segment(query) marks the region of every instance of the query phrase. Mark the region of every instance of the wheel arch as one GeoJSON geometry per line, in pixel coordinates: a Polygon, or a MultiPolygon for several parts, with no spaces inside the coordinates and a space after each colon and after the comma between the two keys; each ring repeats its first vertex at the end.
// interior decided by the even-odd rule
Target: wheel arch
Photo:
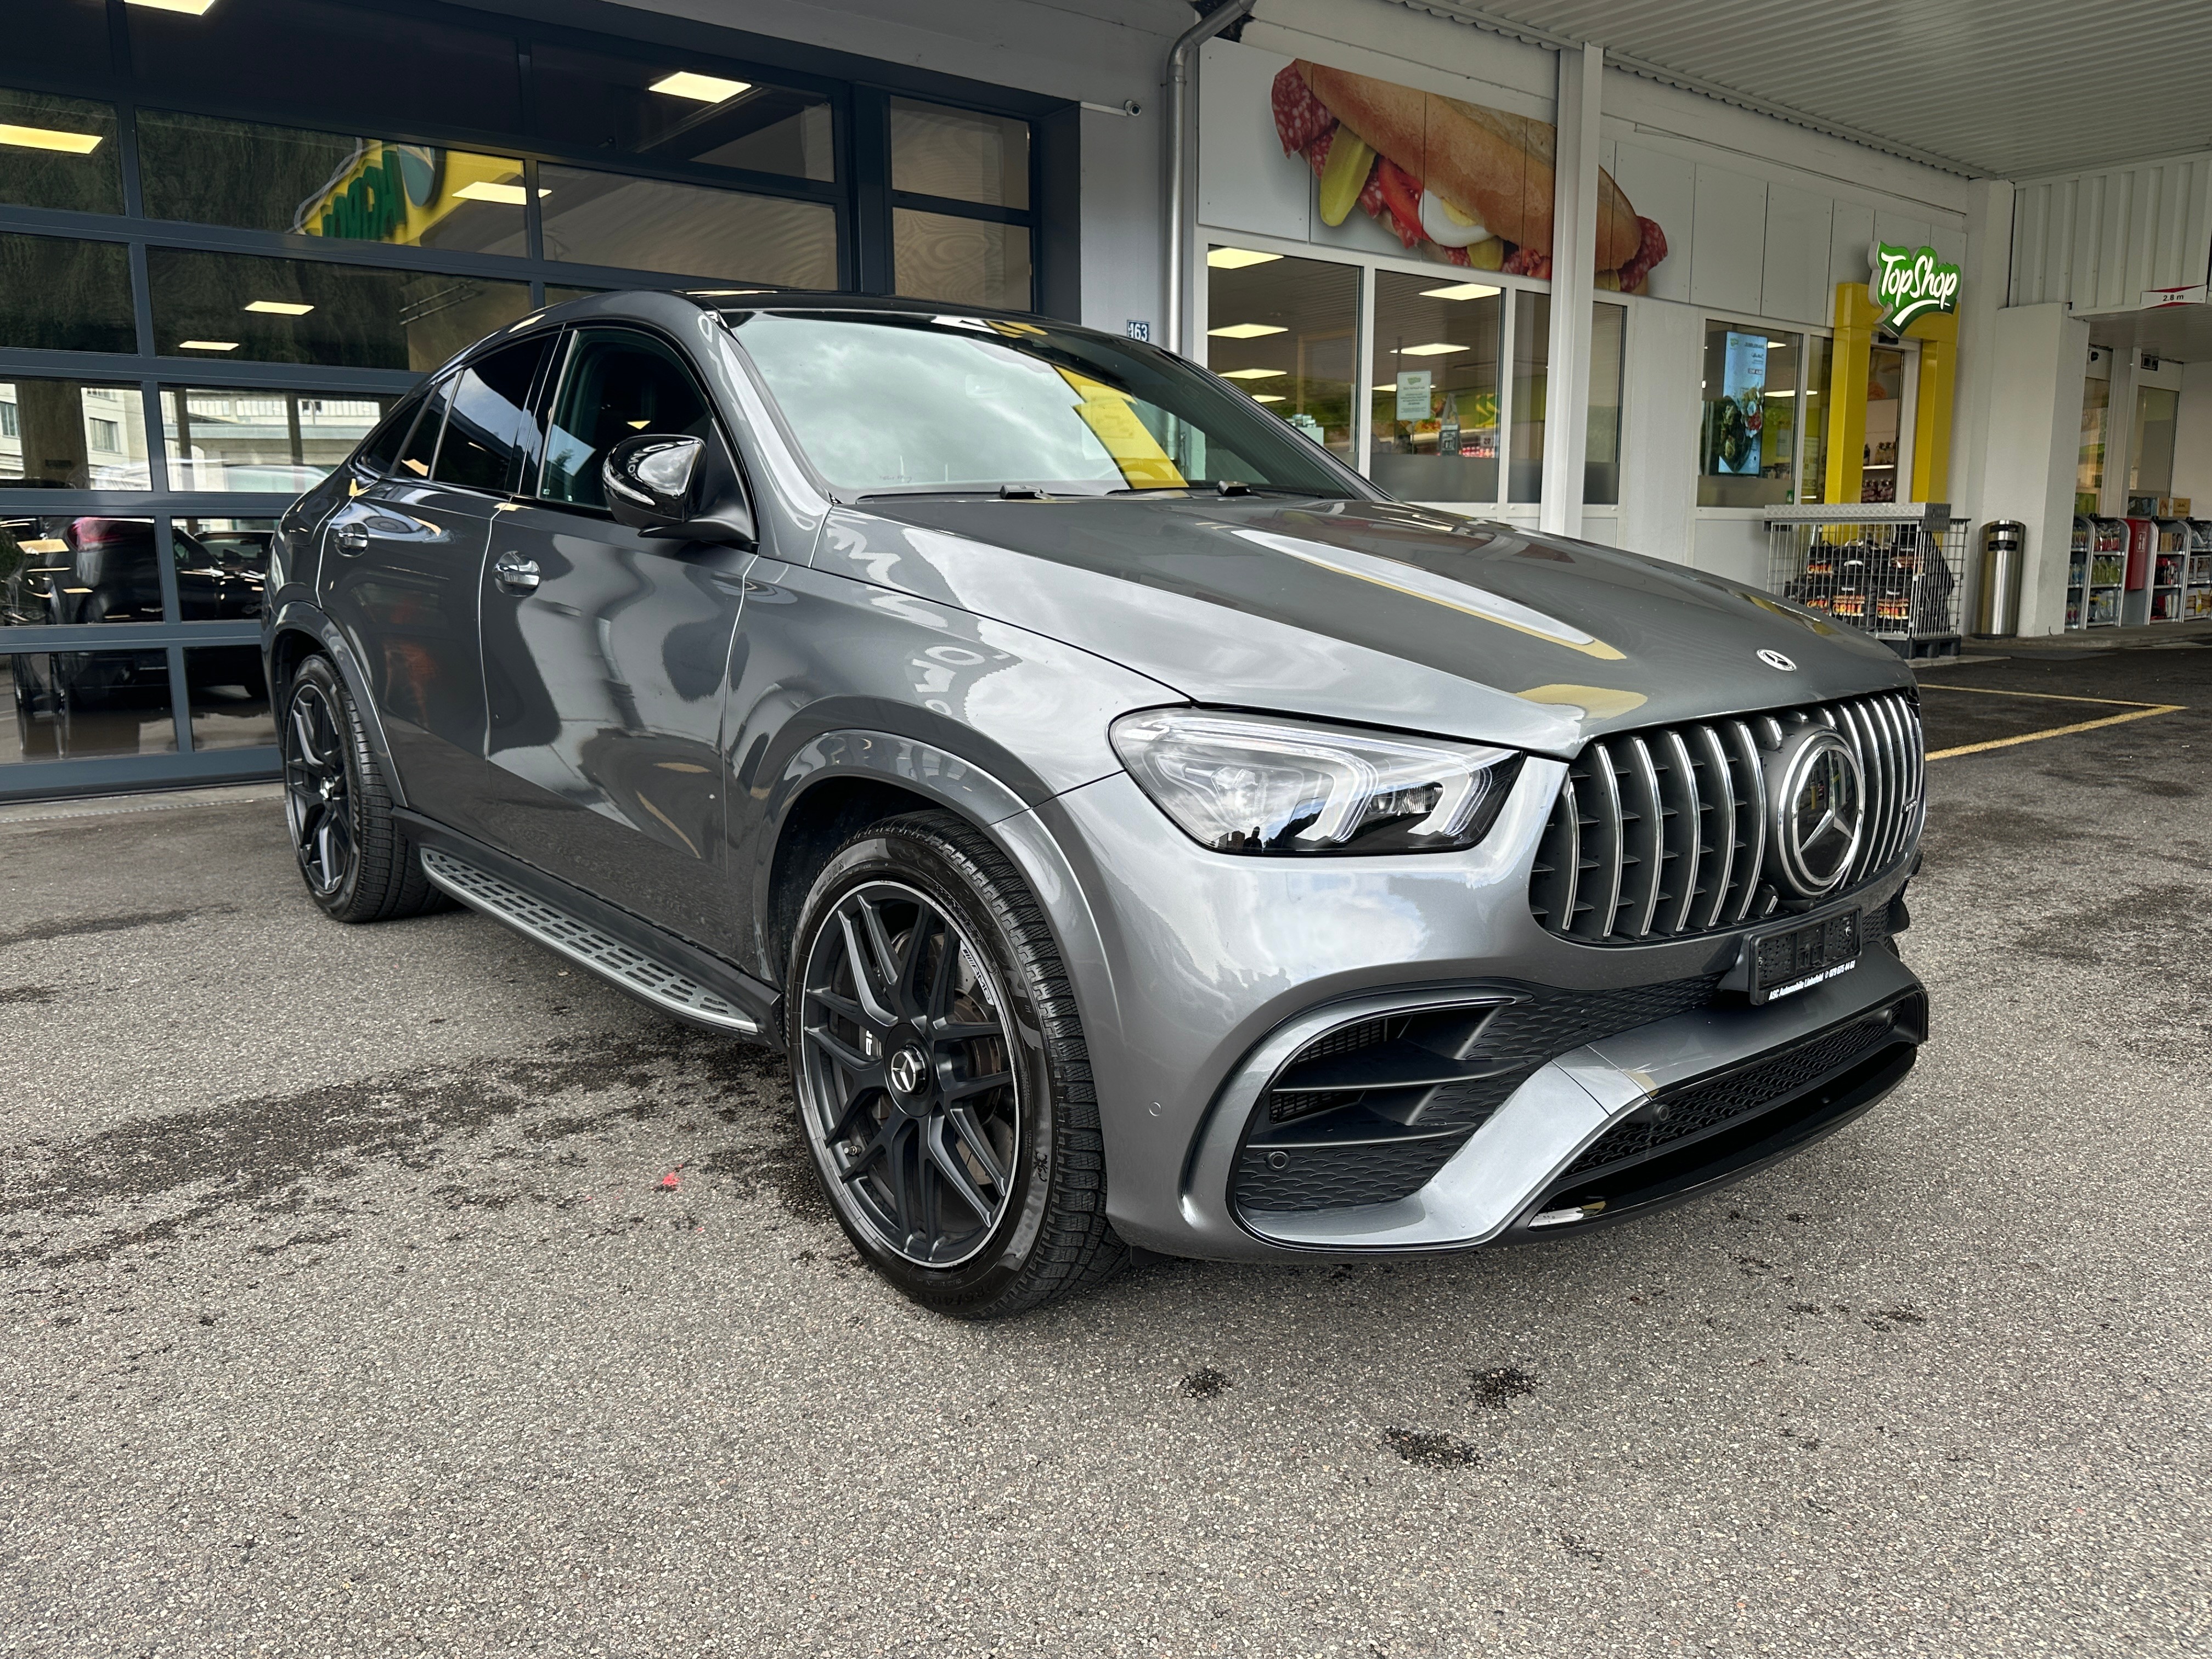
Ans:
{"type": "Polygon", "coordinates": [[[343,633],[329,617],[314,607],[295,600],[283,606],[269,627],[264,652],[272,705],[281,720],[291,677],[305,656],[319,652],[331,658],[354,703],[371,746],[383,765],[389,793],[396,807],[409,805],[383,729],[368,679],[343,633]]]}

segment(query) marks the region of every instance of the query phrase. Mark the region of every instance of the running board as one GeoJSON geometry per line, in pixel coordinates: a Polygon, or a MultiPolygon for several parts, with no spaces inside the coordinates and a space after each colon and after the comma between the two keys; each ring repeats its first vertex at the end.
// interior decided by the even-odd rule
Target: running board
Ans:
{"type": "Polygon", "coordinates": [[[651,1005],[680,1018],[735,1035],[759,1038],[762,1028],[755,1018],[695,978],[623,943],[511,884],[435,847],[423,847],[419,854],[426,878],[449,896],[500,921],[538,943],[568,958],[651,1005]]]}

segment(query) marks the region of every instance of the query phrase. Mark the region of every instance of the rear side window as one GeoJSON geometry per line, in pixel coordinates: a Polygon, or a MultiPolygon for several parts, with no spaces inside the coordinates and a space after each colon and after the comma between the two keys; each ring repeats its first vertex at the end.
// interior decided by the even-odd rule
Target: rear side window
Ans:
{"type": "Polygon", "coordinates": [[[422,412],[401,452],[395,472],[402,481],[425,481],[430,477],[450,399],[451,380],[430,389],[422,405],[422,412]]]}
{"type": "Polygon", "coordinates": [[[423,395],[419,390],[403,399],[362,444],[354,457],[352,466],[367,478],[380,478],[392,469],[422,405],[423,395]]]}
{"type": "Polygon", "coordinates": [[[529,400],[550,341],[543,337],[503,348],[466,368],[452,382],[452,407],[434,465],[437,481],[501,495],[513,492],[538,448],[536,423],[529,400]]]}
{"type": "Polygon", "coordinates": [[[673,349],[650,337],[622,330],[580,331],[571,351],[550,422],[539,494],[550,500],[604,509],[605,505],[599,471],[610,448],[624,438],[642,433],[696,435],[720,449],[707,399],[684,360],[673,349]]]}

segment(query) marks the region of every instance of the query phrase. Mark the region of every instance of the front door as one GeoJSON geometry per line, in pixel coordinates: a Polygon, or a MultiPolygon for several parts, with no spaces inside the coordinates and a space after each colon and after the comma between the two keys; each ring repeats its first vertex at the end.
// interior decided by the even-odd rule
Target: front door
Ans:
{"type": "Polygon", "coordinates": [[[348,635],[367,676],[406,801],[411,808],[471,833],[483,834],[485,712],[479,633],[479,598],[487,539],[495,510],[509,497],[532,448],[528,411],[532,390],[550,341],[542,337],[496,351],[433,389],[390,474],[334,514],[327,530],[319,580],[323,608],[348,635]]]}
{"type": "Polygon", "coordinates": [[[497,514],[483,576],[482,617],[488,715],[489,836],[502,849],[713,950],[726,946],[726,910],[718,894],[724,804],[719,740],[732,650],[750,553],[647,537],[618,525],[605,510],[599,468],[614,443],[638,433],[688,434],[724,444],[696,378],[675,348],[642,331],[588,327],[572,336],[549,416],[545,458],[534,495],[497,514]]]}

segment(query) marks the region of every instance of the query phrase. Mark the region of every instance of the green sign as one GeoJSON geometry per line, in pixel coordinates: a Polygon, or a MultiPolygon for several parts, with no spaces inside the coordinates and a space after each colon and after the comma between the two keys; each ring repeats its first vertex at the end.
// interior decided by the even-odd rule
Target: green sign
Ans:
{"type": "Polygon", "coordinates": [[[1942,262],[1933,249],[1923,246],[1917,250],[1904,246],[1877,243],[1872,251],[1870,291],[1874,301],[1890,313],[1884,320],[1891,329],[1901,331],[1923,313],[1954,313],[1960,275],[1958,264],[1942,262]]]}

